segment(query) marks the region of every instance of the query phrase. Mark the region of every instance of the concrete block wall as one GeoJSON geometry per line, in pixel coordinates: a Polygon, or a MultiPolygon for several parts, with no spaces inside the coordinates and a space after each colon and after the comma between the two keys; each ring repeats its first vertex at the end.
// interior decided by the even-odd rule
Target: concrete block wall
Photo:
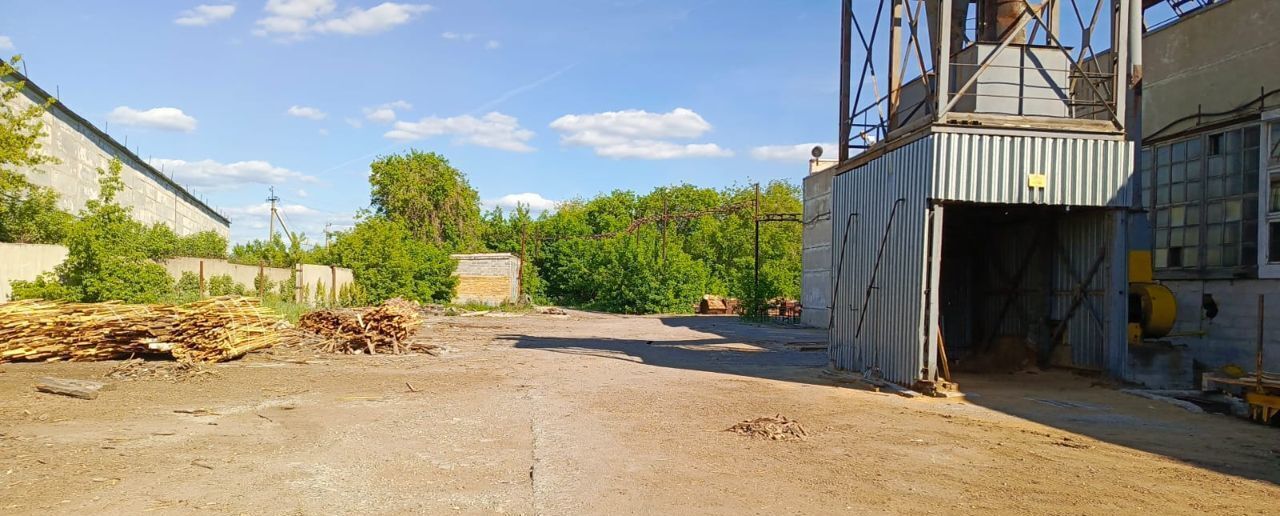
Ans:
{"type": "Polygon", "coordinates": [[[833,170],[828,167],[806,176],[803,181],[803,218],[804,224],[802,240],[802,290],[800,302],[803,307],[801,322],[804,326],[827,328],[829,320],[832,290],[832,241],[831,199],[833,170]]]}
{"type": "Polygon", "coordinates": [[[302,264],[299,268],[299,276],[302,289],[309,294],[305,296],[311,305],[334,302],[343,289],[348,287],[354,283],[353,273],[351,269],[324,265],[302,264]],[[325,299],[316,299],[318,287],[324,289],[325,299]]]}
{"type": "Polygon", "coordinates": [[[0,243],[0,301],[7,301],[12,293],[11,282],[17,280],[30,281],[36,279],[42,273],[52,271],[56,266],[64,261],[67,255],[67,248],[57,245],[31,244],[0,243]]]}
{"type": "MultiPolygon", "coordinates": [[[[57,245],[0,243],[0,301],[7,301],[12,291],[11,280],[33,280],[41,274],[53,271],[56,266],[64,261],[67,255],[67,248],[57,245]]],[[[185,257],[179,257],[161,262],[169,274],[177,282],[186,271],[198,275],[203,271],[206,281],[214,276],[226,275],[249,290],[253,289],[256,279],[260,274],[273,283],[287,282],[296,272],[288,268],[262,267],[230,263],[226,260],[185,257]]],[[[349,269],[324,265],[303,264],[298,267],[299,284],[306,290],[308,303],[314,306],[317,302],[315,295],[317,285],[323,285],[327,301],[332,300],[333,285],[337,285],[338,292],[354,283],[353,272],[349,269]]]]}
{"type": "MultiPolygon", "coordinates": [[[[122,206],[130,207],[134,218],[147,225],[159,222],[168,225],[180,236],[208,230],[228,237],[230,221],[179,186],[114,139],[62,104],[58,103],[49,108],[43,118],[47,136],[41,139],[43,153],[57,158],[60,162],[20,170],[33,184],[53,188],[60,196],[59,207],[75,215],[90,201],[99,195],[98,168],[106,170],[112,157],[122,161],[121,177],[125,187],[117,199],[122,206]]],[[[21,109],[47,101],[49,94],[28,80],[22,94],[13,99],[14,107],[21,109]]],[[[9,76],[6,81],[21,79],[9,76]]]]}
{"type": "Polygon", "coordinates": [[[1248,371],[1255,369],[1258,323],[1257,299],[1259,294],[1265,295],[1264,350],[1264,369],[1268,371],[1280,371],[1280,280],[1243,279],[1239,280],[1167,280],[1162,282],[1174,292],[1178,308],[1178,313],[1172,336],[1164,339],[1176,345],[1185,346],[1198,367],[1209,370],[1218,369],[1228,364],[1235,364],[1248,371]],[[1218,313],[1212,320],[1205,317],[1202,300],[1205,294],[1211,295],[1218,308],[1218,313]]]}
{"type": "MultiPolygon", "coordinates": [[[[164,261],[163,265],[176,282],[186,272],[199,275],[203,264],[203,273],[206,281],[214,276],[228,275],[235,283],[244,285],[246,289],[253,289],[260,270],[257,266],[234,264],[222,259],[211,259],[184,257],[179,257],[164,261]]],[[[292,270],[285,268],[262,267],[261,271],[264,277],[273,283],[288,281],[292,275],[292,270]]]]}
{"type": "Polygon", "coordinates": [[[481,254],[457,254],[450,256],[459,262],[454,274],[459,278],[454,303],[469,303],[473,302],[494,305],[516,301],[519,296],[519,284],[520,258],[509,253],[485,253],[481,254]]]}

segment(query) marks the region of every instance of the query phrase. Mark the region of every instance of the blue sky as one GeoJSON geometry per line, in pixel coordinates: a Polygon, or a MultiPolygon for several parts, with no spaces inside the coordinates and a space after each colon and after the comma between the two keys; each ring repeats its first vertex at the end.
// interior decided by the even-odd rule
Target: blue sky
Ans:
{"type": "Polygon", "coordinates": [[[233,218],[233,241],[265,237],[267,186],[276,185],[288,221],[317,241],[326,222],[341,227],[368,202],[367,165],[377,155],[415,148],[442,153],[466,173],[487,203],[508,201],[521,194],[536,205],[618,189],[642,190],[681,181],[709,187],[781,178],[797,182],[805,174],[808,146],[836,139],[839,2],[814,0],[789,2],[592,0],[531,1],[435,0],[427,3],[350,0],[290,0],[78,2],[47,0],[39,2],[9,2],[0,21],[0,54],[23,54],[31,80],[60,95],[68,106],[131,146],[233,218]]]}

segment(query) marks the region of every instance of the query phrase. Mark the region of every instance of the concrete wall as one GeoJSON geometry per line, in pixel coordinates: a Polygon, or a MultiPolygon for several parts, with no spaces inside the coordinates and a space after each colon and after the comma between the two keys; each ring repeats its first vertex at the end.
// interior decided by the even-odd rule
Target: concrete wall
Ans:
{"type": "Polygon", "coordinates": [[[55,245],[0,243],[0,301],[8,300],[12,291],[10,285],[11,281],[18,280],[32,281],[41,274],[50,271],[65,260],[67,253],[66,247],[55,245]]]}
{"type": "MultiPolygon", "coordinates": [[[[199,274],[203,263],[203,272],[206,279],[220,275],[229,275],[235,283],[243,285],[248,289],[253,289],[256,279],[260,273],[268,280],[275,284],[287,281],[293,276],[295,270],[284,268],[262,267],[230,263],[225,260],[181,257],[168,260],[163,263],[173,278],[179,279],[184,272],[199,274]]],[[[354,283],[353,272],[349,269],[325,265],[301,264],[296,271],[299,275],[295,291],[295,299],[298,294],[310,305],[332,303],[336,300],[335,295],[354,283]],[[324,299],[317,299],[317,286],[323,290],[324,299]],[[337,291],[332,288],[336,283],[337,291]]]]}
{"type": "MultiPolygon", "coordinates": [[[[158,222],[168,225],[180,236],[210,230],[225,236],[229,234],[229,219],[219,214],[145,162],[118,142],[60,103],[56,103],[43,115],[47,136],[41,139],[43,153],[57,158],[61,163],[43,165],[34,169],[26,168],[21,170],[33,184],[53,188],[60,195],[59,208],[74,214],[79,212],[88,200],[95,199],[99,192],[97,168],[106,169],[112,157],[117,158],[123,163],[122,176],[125,188],[118,197],[120,204],[132,208],[134,218],[148,225],[158,222]]],[[[50,95],[28,80],[23,92],[13,102],[16,108],[22,109],[37,103],[43,103],[50,95]]],[[[7,77],[6,81],[24,79],[20,77],[7,77]]]]}
{"type": "Polygon", "coordinates": [[[1255,368],[1258,324],[1257,295],[1266,294],[1264,349],[1264,371],[1280,371],[1280,282],[1273,280],[1244,279],[1240,280],[1203,280],[1161,281],[1175,293],[1178,312],[1172,336],[1164,339],[1176,345],[1185,346],[1199,371],[1219,369],[1228,364],[1234,364],[1249,372],[1255,368]],[[1206,294],[1211,296],[1218,308],[1218,314],[1212,319],[1206,318],[1202,300],[1206,294]]]}
{"type": "Polygon", "coordinates": [[[338,299],[338,295],[342,293],[342,289],[347,288],[354,283],[353,272],[349,269],[324,265],[301,264],[299,268],[301,285],[303,290],[308,293],[305,297],[311,305],[322,303],[333,303],[338,299]],[[326,299],[317,299],[317,288],[323,289],[326,299]],[[336,285],[337,289],[332,288],[336,285]]]}
{"type": "MultiPolygon", "coordinates": [[[[1280,42],[1275,33],[1280,24],[1280,2],[1273,0],[1231,0],[1196,12],[1170,25],[1147,34],[1144,38],[1143,133],[1148,136],[1175,120],[1201,110],[1206,113],[1229,111],[1259,96],[1263,91],[1280,89],[1280,42]]],[[[1183,124],[1188,127],[1195,123],[1194,119],[1183,124]]]]}
{"type": "Polygon", "coordinates": [[[461,254],[451,255],[459,262],[454,274],[458,279],[454,303],[467,303],[474,302],[493,305],[516,301],[519,296],[519,282],[520,260],[515,255],[508,253],[486,253],[482,254],[461,254]]]}
{"type": "MultiPolygon", "coordinates": [[[[248,289],[253,289],[259,273],[259,267],[247,265],[234,264],[225,260],[183,257],[166,260],[163,264],[170,275],[176,280],[180,279],[184,271],[199,275],[203,263],[203,273],[206,280],[214,276],[229,275],[235,283],[243,285],[248,289]]],[[[279,268],[263,267],[262,272],[264,277],[274,284],[291,279],[292,271],[286,268],[279,268]]]]}
{"type": "MultiPolygon", "coordinates": [[[[33,280],[42,273],[50,272],[66,258],[67,250],[64,246],[52,245],[0,243],[0,300],[8,300],[11,293],[10,282],[16,280],[33,280]]],[[[255,280],[260,273],[273,284],[288,281],[296,271],[286,268],[260,267],[230,263],[226,260],[183,257],[179,257],[162,262],[168,273],[177,281],[185,271],[199,275],[202,270],[206,281],[214,276],[226,275],[249,290],[254,288],[255,280]]],[[[333,285],[337,284],[338,292],[354,283],[353,274],[350,269],[320,265],[299,265],[299,282],[308,294],[304,296],[311,305],[317,304],[315,297],[317,285],[322,285],[325,293],[325,301],[333,301],[333,285]]]]}
{"type": "Polygon", "coordinates": [[[831,197],[833,170],[830,163],[815,163],[811,165],[811,172],[803,181],[804,204],[802,217],[804,224],[802,242],[802,290],[800,302],[803,307],[801,322],[804,326],[826,328],[829,322],[831,301],[832,273],[832,241],[831,197]]]}

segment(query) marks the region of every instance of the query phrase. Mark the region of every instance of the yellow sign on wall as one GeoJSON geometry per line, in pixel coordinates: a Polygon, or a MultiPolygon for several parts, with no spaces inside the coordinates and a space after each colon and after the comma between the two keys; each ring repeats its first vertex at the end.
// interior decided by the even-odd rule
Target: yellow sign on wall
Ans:
{"type": "Polygon", "coordinates": [[[1040,173],[1033,173],[1028,175],[1027,181],[1030,188],[1043,189],[1047,187],[1047,175],[1040,173]]]}

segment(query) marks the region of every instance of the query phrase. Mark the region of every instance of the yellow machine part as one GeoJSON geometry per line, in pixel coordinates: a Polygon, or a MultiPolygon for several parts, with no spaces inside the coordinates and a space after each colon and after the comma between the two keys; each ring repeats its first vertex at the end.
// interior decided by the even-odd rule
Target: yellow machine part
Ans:
{"type": "MultiPolygon", "coordinates": [[[[1141,321],[1140,326],[1141,338],[1158,338],[1167,335],[1172,329],[1177,313],[1176,303],[1172,292],[1166,287],[1154,282],[1153,265],[1151,252],[1147,250],[1130,250],[1128,264],[1130,294],[1139,297],[1141,301],[1141,321]]],[[[1130,342],[1137,341],[1135,333],[1131,328],[1130,333],[1130,342]]]]}
{"type": "Polygon", "coordinates": [[[1157,338],[1165,336],[1172,330],[1177,311],[1174,297],[1171,291],[1163,285],[1154,283],[1130,283],[1130,293],[1141,298],[1142,318],[1141,325],[1143,338],[1157,338]]]}

